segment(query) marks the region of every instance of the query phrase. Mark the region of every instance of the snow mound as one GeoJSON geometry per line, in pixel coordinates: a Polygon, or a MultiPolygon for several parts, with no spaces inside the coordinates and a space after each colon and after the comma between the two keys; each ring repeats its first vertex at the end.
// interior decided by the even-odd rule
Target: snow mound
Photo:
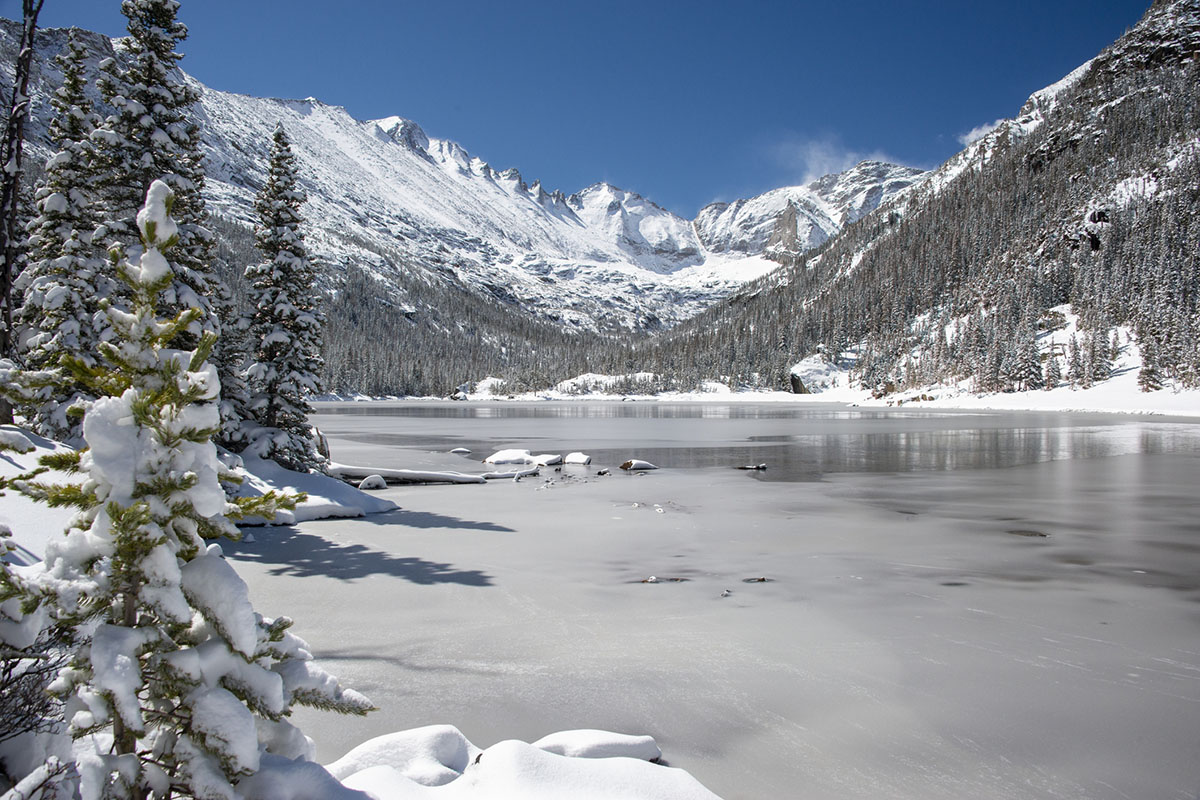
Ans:
{"type": "Polygon", "coordinates": [[[588,465],[591,461],[591,456],[580,452],[572,452],[567,455],[564,460],[564,463],[570,465],[588,465]]]}
{"type": "Polygon", "coordinates": [[[367,770],[385,769],[424,786],[440,786],[458,778],[482,751],[471,743],[455,727],[448,725],[435,725],[380,736],[361,744],[326,768],[335,778],[344,779],[367,770]]]}
{"type": "Polygon", "coordinates": [[[551,734],[532,743],[533,746],[554,754],[577,758],[600,758],[625,757],[649,761],[656,761],[661,758],[662,752],[652,737],[622,734],[590,729],[581,729],[551,734]]]}
{"type": "Polygon", "coordinates": [[[10,426],[6,426],[0,429],[0,451],[13,451],[20,454],[27,454],[35,450],[35,446],[24,433],[10,426]]]}
{"type": "MultiPolygon", "coordinates": [[[[382,736],[362,744],[329,766],[327,774],[342,781],[342,790],[330,788],[328,796],[340,800],[367,796],[376,800],[464,800],[474,798],[519,798],[526,800],[714,800],[717,798],[687,772],[650,763],[646,757],[660,752],[652,738],[589,730],[571,731],[549,735],[534,745],[510,739],[481,751],[452,726],[438,725],[382,736]]],[[[296,789],[304,794],[246,794],[252,800],[279,800],[315,797],[314,790],[303,786],[296,789]]],[[[264,772],[278,769],[280,760],[263,757],[264,772]]],[[[279,779],[286,785],[292,782],[284,769],[279,779]]],[[[314,775],[313,787],[323,779],[314,775]]]]}
{"type": "Polygon", "coordinates": [[[241,780],[238,785],[239,795],[246,800],[373,800],[369,795],[343,786],[319,764],[299,758],[293,760],[270,754],[261,754],[258,772],[241,780]]]}
{"type": "Polygon", "coordinates": [[[276,524],[289,524],[318,519],[341,517],[355,517],[394,510],[397,506],[391,501],[371,496],[362,491],[331,476],[317,473],[300,473],[285,469],[274,462],[243,453],[243,466],[237,472],[243,480],[238,493],[243,496],[257,496],[273,490],[295,493],[304,492],[308,497],[292,511],[280,511],[272,522],[276,524]]]}

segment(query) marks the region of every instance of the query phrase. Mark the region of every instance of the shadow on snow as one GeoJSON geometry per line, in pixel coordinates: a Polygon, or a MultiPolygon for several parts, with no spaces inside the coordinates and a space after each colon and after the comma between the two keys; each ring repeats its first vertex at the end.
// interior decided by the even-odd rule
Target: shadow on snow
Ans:
{"type": "Polygon", "coordinates": [[[515,530],[492,522],[467,520],[429,512],[398,509],[393,511],[367,515],[360,519],[379,525],[398,525],[421,529],[431,529],[440,528],[458,530],[473,530],[511,533],[515,530]]]}
{"type": "Polygon", "coordinates": [[[268,570],[269,574],[302,577],[326,576],[340,580],[352,580],[377,575],[386,575],[404,579],[416,584],[427,585],[450,583],[480,587],[493,585],[492,576],[478,570],[458,570],[452,565],[409,556],[397,556],[359,544],[339,544],[297,529],[277,528],[278,535],[259,538],[252,544],[222,541],[222,546],[231,557],[237,560],[275,566],[268,570]]]}

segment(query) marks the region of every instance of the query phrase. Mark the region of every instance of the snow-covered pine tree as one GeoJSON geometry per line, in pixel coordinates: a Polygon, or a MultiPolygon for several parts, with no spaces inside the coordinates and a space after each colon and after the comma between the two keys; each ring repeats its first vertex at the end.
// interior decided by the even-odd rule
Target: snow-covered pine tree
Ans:
{"type": "MultiPolygon", "coordinates": [[[[24,300],[17,313],[19,346],[25,366],[33,371],[59,368],[64,356],[78,359],[93,367],[99,335],[93,320],[98,311],[97,299],[112,294],[112,286],[105,286],[103,264],[91,246],[91,236],[96,224],[90,206],[91,173],[87,138],[97,122],[85,93],[84,59],[87,51],[71,32],[66,50],[56,58],[64,79],[49,101],[57,113],[50,125],[50,139],[57,151],[47,160],[43,180],[35,196],[38,214],[30,227],[30,262],[15,285],[24,300]]],[[[36,431],[58,441],[76,443],[81,435],[79,418],[69,418],[65,412],[74,404],[92,399],[81,383],[68,379],[61,385],[42,385],[35,400],[22,408],[25,418],[36,431]]]]}
{"type": "Polygon", "coordinates": [[[1163,387],[1163,382],[1161,370],[1158,360],[1158,348],[1152,337],[1142,337],[1138,341],[1142,364],[1138,374],[1137,383],[1140,391],[1147,392],[1160,391],[1163,387]]]}
{"type": "Polygon", "coordinates": [[[1056,388],[1062,380],[1062,374],[1060,361],[1054,349],[1051,349],[1045,365],[1043,389],[1052,390],[1056,388]]]}
{"type": "MultiPolygon", "coordinates": [[[[221,320],[234,319],[232,298],[213,266],[214,238],[207,226],[208,217],[203,196],[204,172],[199,127],[189,116],[199,96],[175,68],[182,57],[175,47],[187,37],[187,27],[177,20],[179,0],[123,0],[121,8],[128,21],[127,58],[102,61],[101,95],[114,110],[93,134],[97,172],[96,182],[105,214],[97,231],[97,244],[105,249],[113,243],[125,248],[138,242],[134,216],[151,181],[161,179],[171,186],[177,199],[173,210],[179,226],[175,279],[164,295],[164,311],[198,308],[202,313],[188,328],[179,346],[193,348],[204,332],[220,333],[221,320]]],[[[221,351],[235,342],[235,337],[219,338],[213,360],[230,396],[222,405],[221,442],[237,448],[243,440],[241,426],[246,414],[240,389],[241,354],[234,348],[227,354],[221,351]]]]}
{"type": "Polygon", "coordinates": [[[1026,324],[1021,326],[1017,334],[1014,353],[1012,359],[1012,370],[1009,377],[1017,391],[1025,391],[1042,388],[1043,382],[1043,377],[1039,351],[1034,331],[1031,325],[1026,324]]]}
{"type": "Polygon", "coordinates": [[[249,327],[251,351],[246,377],[251,394],[251,411],[258,426],[250,432],[252,451],[291,469],[306,471],[323,466],[324,460],[317,451],[308,419],[311,409],[309,398],[320,392],[322,317],[315,273],[304,246],[299,209],[306,199],[297,181],[295,160],[287,133],[278,125],[273,136],[267,181],[254,204],[260,221],[256,228],[256,244],[266,261],[247,267],[248,299],[252,309],[249,327]]]}
{"type": "Polygon", "coordinates": [[[220,337],[214,350],[212,359],[217,369],[221,384],[220,416],[221,428],[215,438],[219,445],[235,452],[240,452],[249,444],[248,423],[254,418],[249,410],[250,396],[244,373],[244,367],[248,351],[246,327],[249,323],[235,312],[236,303],[228,286],[222,281],[215,287],[214,306],[222,322],[220,337]]]}
{"type": "Polygon", "coordinates": [[[131,290],[132,311],[105,304],[115,339],[100,346],[108,371],[77,365],[108,391],[88,408],[82,427],[88,450],[45,457],[42,465],[81,474],[85,480],[75,485],[18,484],[25,493],[48,502],[80,508],[64,538],[48,545],[43,578],[26,580],[21,589],[78,638],[73,660],[50,689],[66,699],[66,717],[73,735],[87,738],[79,764],[83,797],[162,797],[235,798],[237,781],[256,772],[264,753],[311,758],[311,742],[286,720],[293,704],[364,714],[371,704],[313,665],[304,642],[287,632],[288,618],[265,619],[253,611],[244,582],[205,537],[238,535],[229,518],[242,513],[271,515],[283,504],[275,494],[230,506],[218,481],[220,466],[211,437],[219,425],[217,374],[207,357],[216,336],[207,332],[193,352],[173,348],[179,334],[202,312],[192,308],[162,319],[157,312],[172,280],[173,266],[163,254],[177,239],[169,186],[156,180],[137,219],[144,245],[114,265],[131,290]]]}
{"type": "Polygon", "coordinates": [[[1090,384],[1085,384],[1085,367],[1078,340],[1073,332],[1068,343],[1067,369],[1067,378],[1072,388],[1082,387],[1087,389],[1090,384]]]}
{"type": "Polygon", "coordinates": [[[1086,358],[1085,371],[1088,376],[1089,385],[1106,380],[1111,376],[1112,366],[1109,356],[1109,344],[1106,336],[1100,329],[1088,334],[1086,341],[1086,358]]]}

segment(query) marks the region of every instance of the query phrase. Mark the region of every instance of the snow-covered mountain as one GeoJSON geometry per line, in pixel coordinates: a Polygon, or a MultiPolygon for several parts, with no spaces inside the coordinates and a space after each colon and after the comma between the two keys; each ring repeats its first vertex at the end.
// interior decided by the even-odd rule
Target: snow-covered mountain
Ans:
{"type": "MultiPolygon", "coordinates": [[[[1200,0],[1156,0],[1140,21],[1112,45],[1056,82],[1033,93],[1019,111],[906,190],[898,191],[863,218],[804,255],[775,254],[787,265],[659,338],[662,356],[638,363],[640,370],[661,374],[663,386],[680,374],[728,376],[747,385],[779,386],[783,363],[853,364],[855,380],[878,396],[909,390],[898,402],[928,397],[938,385],[977,392],[1006,392],[1064,385],[1083,389],[1125,370],[1139,369],[1142,391],[1193,389],[1200,373],[1200,266],[1195,229],[1200,207],[1200,0]],[[1081,356],[1080,341],[1089,341],[1091,355],[1081,356]]],[[[711,209],[713,216],[745,214],[744,235],[757,246],[767,232],[746,206],[711,209]]],[[[806,224],[798,204],[787,207],[800,225],[806,224]]]]}
{"type": "Polygon", "coordinates": [[[847,224],[856,221],[887,201],[921,181],[925,173],[918,169],[873,161],[865,161],[842,173],[825,176],[805,186],[780,188],[747,200],[711,204],[701,210],[694,224],[703,245],[710,254],[753,254],[766,253],[772,257],[793,256],[819,246],[836,234],[847,224]]]}
{"type": "MultiPolygon", "coordinates": [[[[781,189],[756,198],[706,208],[693,224],[638,195],[601,182],[569,196],[526,180],[516,169],[497,170],[456,143],[427,135],[417,123],[398,116],[369,121],[354,120],[343,108],[318,101],[265,99],[219,91],[192,80],[201,99],[196,113],[203,130],[207,161],[207,194],[213,215],[247,225],[252,222],[252,199],[263,181],[271,130],[280,122],[290,132],[308,202],[309,246],[334,288],[348,265],[362,266],[391,288],[396,302],[420,312],[419,304],[406,297],[400,273],[424,272],[429,280],[451,280],[522,312],[579,329],[653,330],[685,319],[775,267],[767,250],[791,253],[816,245],[921,176],[917,170],[870,162],[806,186],[781,189]]],[[[38,32],[38,70],[34,78],[34,96],[43,99],[59,79],[51,59],[64,45],[67,31],[51,29],[38,32]]],[[[42,142],[51,109],[39,101],[33,126],[34,158],[47,154],[42,142]]],[[[85,31],[82,35],[97,61],[114,53],[114,41],[85,31]]],[[[0,55],[14,51],[16,25],[0,24],[0,55]]]]}

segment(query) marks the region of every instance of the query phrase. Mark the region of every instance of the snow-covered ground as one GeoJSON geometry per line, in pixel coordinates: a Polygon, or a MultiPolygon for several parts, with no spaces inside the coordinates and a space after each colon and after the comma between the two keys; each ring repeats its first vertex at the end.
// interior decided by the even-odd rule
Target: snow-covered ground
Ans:
{"type": "MultiPolygon", "coordinates": [[[[619,387],[653,380],[654,374],[643,372],[617,376],[591,373],[573,377],[545,390],[510,396],[504,392],[502,379],[491,377],[479,381],[465,397],[474,400],[512,399],[517,400],[636,400],[641,401],[835,403],[867,407],[909,407],[930,409],[1072,411],[1181,416],[1200,416],[1200,390],[1168,385],[1156,392],[1142,392],[1136,382],[1142,363],[1140,351],[1128,328],[1117,328],[1121,346],[1110,377],[1086,389],[1071,386],[1065,382],[1051,390],[981,394],[974,392],[970,378],[955,384],[930,386],[900,391],[879,398],[853,381],[851,370],[856,353],[848,350],[836,366],[818,354],[804,359],[792,366],[792,373],[801,379],[809,394],[739,390],[717,381],[707,382],[699,392],[667,392],[654,395],[629,394],[618,391],[619,387]]],[[[1057,353],[1061,364],[1072,336],[1080,336],[1076,317],[1066,305],[1052,309],[1062,314],[1063,325],[1039,336],[1038,345],[1042,354],[1057,353]]]]}
{"type": "Polygon", "coordinates": [[[1062,385],[1052,390],[978,394],[972,392],[968,381],[952,386],[927,387],[899,392],[882,398],[873,398],[870,392],[852,384],[847,370],[831,367],[817,358],[798,363],[798,372],[807,384],[815,380],[827,383],[819,392],[799,395],[780,391],[734,390],[719,382],[709,382],[702,392],[666,392],[654,395],[624,394],[605,390],[602,386],[615,384],[627,376],[583,375],[547,390],[514,395],[494,394],[485,383],[481,389],[468,394],[469,399],[479,401],[506,399],[517,401],[603,401],[607,400],[681,402],[721,402],[817,404],[836,403],[866,407],[888,407],[903,406],[926,409],[1065,411],[1187,416],[1200,416],[1200,390],[1168,389],[1147,393],[1138,390],[1136,369],[1120,365],[1112,378],[1086,389],[1062,385]],[[583,394],[571,387],[587,382],[600,388],[583,394]]]}
{"type": "MultiPolygon", "coordinates": [[[[453,727],[442,725],[388,733],[361,743],[325,770],[315,763],[262,754],[259,772],[239,783],[239,795],[250,800],[395,800],[475,798],[622,798],[650,800],[715,800],[715,796],[687,773],[657,764],[662,754],[653,738],[588,729],[561,731],[531,743],[504,740],[484,750],[475,746],[453,727]]],[[[242,482],[241,494],[256,495],[275,490],[308,495],[293,511],[282,512],[273,522],[277,527],[321,519],[363,517],[397,510],[395,502],[366,493],[331,477],[290,472],[269,461],[225,455],[225,460],[242,482]]],[[[66,531],[73,512],[35,503],[11,487],[0,498],[0,524],[13,532],[13,546],[6,559],[26,570],[35,570],[50,540],[66,531]]],[[[10,424],[0,426],[0,477],[12,478],[37,468],[39,458],[64,447],[10,424]]],[[[3,742],[0,758],[18,776],[42,763],[41,747],[55,747],[28,735],[3,742]]],[[[292,528],[271,527],[258,531],[266,542],[294,541],[292,528]]],[[[66,482],[70,476],[47,471],[36,478],[44,482],[66,482]]],[[[241,542],[230,547],[253,548],[257,538],[246,528],[241,542]]],[[[315,628],[323,615],[316,612],[309,621],[315,628]]],[[[327,717],[313,723],[314,732],[328,721],[327,717]]],[[[30,780],[41,780],[35,770],[30,780]]]]}

